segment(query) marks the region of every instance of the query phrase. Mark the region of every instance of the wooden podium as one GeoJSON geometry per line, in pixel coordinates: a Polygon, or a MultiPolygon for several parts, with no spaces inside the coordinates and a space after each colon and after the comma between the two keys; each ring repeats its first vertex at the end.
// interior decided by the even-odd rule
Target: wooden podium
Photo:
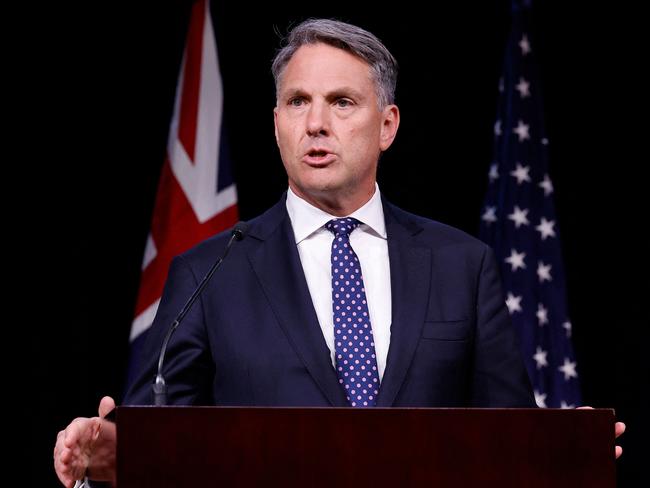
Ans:
{"type": "Polygon", "coordinates": [[[117,488],[246,487],[407,487],[468,488],[472,487],[527,488],[615,488],[614,431],[614,411],[607,409],[584,410],[509,409],[344,408],[119,407],[117,411],[117,488]]]}

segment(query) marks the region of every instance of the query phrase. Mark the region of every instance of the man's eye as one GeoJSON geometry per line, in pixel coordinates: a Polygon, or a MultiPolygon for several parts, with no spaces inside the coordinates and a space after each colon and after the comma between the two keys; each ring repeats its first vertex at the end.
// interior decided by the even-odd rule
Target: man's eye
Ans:
{"type": "Polygon", "coordinates": [[[341,107],[342,108],[348,107],[352,105],[352,103],[350,100],[346,99],[338,99],[336,102],[337,106],[341,107]]]}
{"type": "Polygon", "coordinates": [[[298,107],[302,105],[303,103],[303,99],[299,98],[294,98],[289,101],[289,105],[296,107],[298,107]]]}

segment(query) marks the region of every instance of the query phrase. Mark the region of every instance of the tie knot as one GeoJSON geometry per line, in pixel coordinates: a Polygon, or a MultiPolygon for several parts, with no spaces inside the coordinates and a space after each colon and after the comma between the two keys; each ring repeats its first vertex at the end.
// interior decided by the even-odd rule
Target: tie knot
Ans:
{"type": "Polygon", "coordinates": [[[349,217],[347,218],[333,219],[328,222],[324,227],[337,236],[343,235],[350,236],[348,235],[362,223],[354,218],[349,217]]]}

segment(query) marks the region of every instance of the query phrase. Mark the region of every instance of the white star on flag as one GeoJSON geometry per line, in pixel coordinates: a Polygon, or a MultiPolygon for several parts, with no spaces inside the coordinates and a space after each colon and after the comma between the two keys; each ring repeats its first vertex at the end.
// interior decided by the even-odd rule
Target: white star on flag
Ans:
{"type": "Polygon", "coordinates": [[[547,408],[546,402],[547,394],[534,390],[535,401],[538,407],[543,408],[547,408]]]}
{"type": "Polygon", "coordinates": [[[546,265],[541,261],[539,261],[537,270],[537,274],[539,279],[540,284],[541,283],[545,281],[552,281],[552,277],[551,276],[550,271],[552,267],[551,265],[546,265]]]}
{"type": "Polygon", "coordinates": [[[566,330],[566,334],[567,338],[570,338],[571,337],[572,329],[572,325],[570,321],[565,321],[562,325],[562,327],[566,330]]]}
{"type": "Polygon", "coordinates": [[[520,268],[525,270],[526,266],[524,260],[526,253],[523,252],[519,253],[514,249],[511,250],[511,255],[505,259],[505,262],[509,263],[512,267],[511,271],[515,271],[520,268]]]}
{"type": "Polygon", "coordinates": [[[544,180],[537,185],[545,190],[544,191],[545,196],[549,196],[553,191],[553,187],[552,183],[548,174],[544,174],[544,180]]]}
{"type": "Polygon", "coordinates": [[[562,366],[558,367],[558,370],[564,373],[564,378],[566,382],[571,378],[577,378],[578,376],[576,370],[577,362],[570,362],[569,358],[565,358],[562,366]]]}
{"type": "Polygon", "coordinates": [[[548,309],[546,309],[541,303],[539,304],[538,305],[538,309],[536,313],[536,315],[538,319],[538,324],[540,327],[546,324],[548,324],[548,309]]]}
{"type": "Polygon", "coordinates": [[[502,135],[501,122],[500,120],[497,120],[494,125],[494,132],[495,136],[499,136],[502,135]]]}
{"type": "Polygon", "coordinates": [[[556,236],[555,232],[553,228],[556,222],[552,220],[548,222],[545,217],[541,217],[540,223],[535,229],[539,231],[541,235],[542,240],[544,240],[548,237],[554,237],[556,236]]]}
{"type": "Polygon", "coordinates": [[[533,355],[533,359],[535,360],[537,367],[538,370],[542,368],[543,367],[548,366],[547,357],[547,351],[542,350],[540,346],[537,346],[536,351],[537,352],[533,355]]]}
{"type": "Polygon", "coordinates": [[[521,304],[522,296],[515,296],[509,292],[507,297],[506,304],[511,315],[515,312],[522,312],[521,304]]]}
{"type": "Polygon", "coordinates": [[[492,182],[499,178],[498,168],[498,164],[497,163],[493,163],[490,167],[489,174],[488,174],[490,181],[491,182],[492,182]]]}
{"type": "Polygon", "coordinates": [[[530,174],[529,176],[530,166],[523,166],[519,163],[516,163],[516,169],[510,172],[510,175],[516,178],[518,185],[521,185],[524,181],[529,182],[531,181],[530,174]]]}
{"type": "Polygon", "coordinates": [[[519,142],[530,139],[529,131],[530,127],[530,126],[526,124],[521,120],[519,120],[518,123],[517,127],[513,128],[513,132],[517,134],[519,138],[519,142]]]}
{"type": "Polygon", "coordinates": [[[530,96],[530,83],[527,81],[522,77],[521,76],[519,82],[515,87],[516,89],[519,93],[521,98],[525,98],[530,96]]]}
{"type": "Polygon", "coordinates": [[[481,218],[486,222],[489,224],[490,223],[495,222],[497,221],[496,212],[496,207],[492,206],[488,206],[490,207],[486,207],[485,211],[481,218]]]}
{"type": "Polygon", "coordinates": [[[527,215],[529,211],[528,209],[521,210],[519,206],[515,206],[513,213],[508,215],[509,219],[514,221],[516,228],[518,228],[522,225],[529,225],[530,223],[527,218],[527,215]]]}
{"type": "Polygon", "coordinates": [[[526,34],[523,34],[522,38],[519,43],[519,47],[521,48],[522,55],[524,56],[528,54],[532,51],[529,41],[526,34]]]}

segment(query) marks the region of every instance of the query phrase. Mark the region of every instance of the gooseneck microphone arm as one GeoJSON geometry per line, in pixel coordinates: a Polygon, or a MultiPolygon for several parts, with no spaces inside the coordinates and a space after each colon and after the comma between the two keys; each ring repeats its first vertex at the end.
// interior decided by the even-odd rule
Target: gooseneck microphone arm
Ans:
{"type": "Polygon", "coordinates": [[[245,222],[240,222],[233,227],[230,239],[226,246],[222,256],[213,264],[187,301],[178,315],[171,325],[163,341],[160,352],[158,361],[157,374],[153,385],[154,401],[154,406],[163,406],[167,404],[167,386],[162,372],[164,363],[165,355],[169,341],[171,337],[178,327],[206,286],[215,272],[220,266],[228,254],[230,249],[235,241],[240,241],[245,237],[248,227],[245,222]]]}

